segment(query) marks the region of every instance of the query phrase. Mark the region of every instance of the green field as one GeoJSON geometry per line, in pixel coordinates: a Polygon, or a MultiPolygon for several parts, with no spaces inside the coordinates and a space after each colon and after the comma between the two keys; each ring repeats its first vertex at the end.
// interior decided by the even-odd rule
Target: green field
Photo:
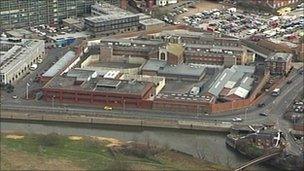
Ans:
{"type": "Polygon", "coordinates": [[[170,150],[169,147],[152,145],[148,142],[145,144],[140,144],[135,142],[127,143],[112,139],[100,139],[89,137],[79,137],[82,139],[71,139],[71,137],[63,136],[55,134],[43,135],[6,134],[2,133],[1,136],[1,170],[86,170],[223,170],[228,169],[213,163],[191,157],[192,156],[170,150]]]}

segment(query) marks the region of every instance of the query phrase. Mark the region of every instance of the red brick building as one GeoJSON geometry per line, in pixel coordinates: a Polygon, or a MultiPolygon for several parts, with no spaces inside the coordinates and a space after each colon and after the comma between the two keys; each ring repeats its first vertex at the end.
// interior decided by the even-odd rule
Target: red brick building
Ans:
{"type": "Polygon", "coordinates": [[[44,100],[49,101],[64,103],[83,104],[95,105],[103,107],[104,106],[108,106],[121,108],[125,107],[134,108],[151,108],[153,103],[149,99],[153,94],[154,90],[153,83],[146,82],[130,81],[117,80],[100,78],[92,78],[88,77],[87,81],[79,81],[78,77],[57,76],[47,83],[42,89],[44,96],[44,100]]]}
{"type": "Polygon", "coordinates": [[[266,68],[270,71],[271,74],[276,75],[282,75],[286,74],[291,70],[292,66],[292,57],[293,55],[289,53],[276,53],[274,54],[265,60],[266,64],[266,68]]]}

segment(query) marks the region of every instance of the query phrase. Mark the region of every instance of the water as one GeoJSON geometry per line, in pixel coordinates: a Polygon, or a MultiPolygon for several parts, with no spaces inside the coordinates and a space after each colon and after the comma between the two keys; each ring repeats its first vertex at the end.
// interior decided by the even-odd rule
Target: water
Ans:
{"type": "MultiPolygon", "coordinates": [[[[98,136],[110,137],[125,141],[132,141],[136,140],[140,142],[144,142],[149,141],[157,143],[160,145],[168,145],[172,148],[189,154],[197,155],[197,152],[204,155],[206,160],[213,162],[220,163],[224,165],[228,165],[235,167],[247,161],[247,159],[226,147],[225,142],[225,134],[220,133],[196,131],[179,130],[169,129],[143,129],[132,127],[103,126],[97,126],[93,127],[89,125],[70,124],[32,123],[10,122],[1,122],[1,131],[6,132],[20,132],[42,134],[46,134],[54,132],[59,134],[66,135],[98,136]]],[[[253,166],[252,170],[272,170],[270,167],[260,166],[253,166]]]]}

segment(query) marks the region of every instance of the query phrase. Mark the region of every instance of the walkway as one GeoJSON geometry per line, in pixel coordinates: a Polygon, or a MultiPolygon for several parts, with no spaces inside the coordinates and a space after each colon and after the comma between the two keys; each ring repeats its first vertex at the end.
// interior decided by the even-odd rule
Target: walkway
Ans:
{"type": "Polygon", "coordinates": [[[240,166],[236,169],[234,170],[236,171],[240,171],[252,165],[257,164],[261,162],[265,161],[275,156],[279,155],[282,151],[283,150],[279,149],[272,152],[273,153],[268,153],[252,160],[240,166]]]}

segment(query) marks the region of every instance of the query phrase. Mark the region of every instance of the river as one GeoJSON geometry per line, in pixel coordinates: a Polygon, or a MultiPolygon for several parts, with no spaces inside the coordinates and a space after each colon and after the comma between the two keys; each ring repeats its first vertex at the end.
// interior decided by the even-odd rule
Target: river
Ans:
{"type": "MultiPolygon", "coordinates": [[[[59,134],[66,135],[98,136],[110,137],[126,141],[136,140],[140,142],[145,142],[148,140],[151,142],[157,143],[160,145],[168,145],[172,148],[189,154],[196,155],[198,151],[205,156],[205,159],[209,161],[235,167],[247,161],[247,159],[226,147],[225,142],[225,134],[221,133],[182,130],[166,129],[146,129],[132,127],[102,126],[94,126],[78,124],[66,124],[44,123],[37,123],[29,122],[31,123],[17,122],[1,122],[1,132],[20,132],[40,134],[46,134],[54,132],[59,134]]],[[[273,168],[266,166],[252,166],[252,170],[260,170],[269,171],[273,168]]]]}

